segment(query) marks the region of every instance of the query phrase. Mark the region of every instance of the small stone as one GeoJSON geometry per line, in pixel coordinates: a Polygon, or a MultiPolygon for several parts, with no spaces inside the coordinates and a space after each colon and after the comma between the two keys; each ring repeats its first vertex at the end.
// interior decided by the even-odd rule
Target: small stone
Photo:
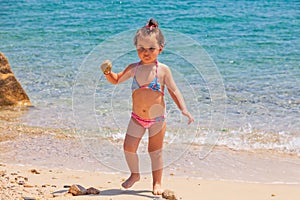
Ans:
{"type": "Polygon", "coordinates": [[[35,169],[31,169],[30,172],[34,174],[40,174],[40,172],[39,172],[35,169]]]}
{"type": "Polygon", "coordinates": [[[24,185],[26,183],[22,180],[21,180],[16,183],[19,185],[24,185]]]}
{"type": "Polygon", "coordinates": [[[174,191],[168,190],[164,190],[163,194],[162,192],[162,197],[169,200],[178,200],[177,196],[175,195],[174,191]]]}
{"type": "Polygon", "coordinates": [[[23,184],[23,187],[28,188],[33,188],[34,186],[27,184],[23,184]]]}
{"type": "Polygon", "coordinates": [[[64,185],[63,188],[69,188],[72,187],[68,185],[64,185]]]}
{"type": "Polygon", "coordinates": [[[99,190],[95,188],[91,187],[86,190],[87,194],[91,194],[95,195],[100,194],[100,190],[99,190]]]}
{"type": "Polygon", "coordinates": [[[68,192],[72,194],[73,196],[84,195],[87,193],[85,188],[80,185],[75,185],[75,184],[70,187],[68,192]]]}
{"type": "Polygon", "coordinates": [[[6,175],[6,172],[4,171],[0,171],[0,176],[2,176],[2,177],[6,175]]]}

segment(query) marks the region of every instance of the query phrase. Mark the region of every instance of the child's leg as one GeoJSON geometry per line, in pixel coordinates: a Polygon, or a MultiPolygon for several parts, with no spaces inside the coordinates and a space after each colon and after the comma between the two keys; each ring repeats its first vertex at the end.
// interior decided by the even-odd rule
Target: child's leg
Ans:
{"type": "Polygon", "coordinates": [[[137,124],[131,119],[129,123],[125,138],[123,147],[124,149],[125,157],[129,168],[131,172],[131,176],[121,185],[126,189],[131,187],[135,182],[139,181],[140,177],[139,168],[139,161],[137,153],[136,154],[141,139],[145,132],[145,129],[137,124]]]}
{"type": "Polygon", "coordinates": [[[166,129],[166,124],[167,123],[163,122],[162,123],[158,123],[153,125],[149,130],[149,144],[148,149],[151,160],[152,167],[153,185],[153,194],[158,195],[162,194],[162,183],[163,163],[163,158],[162,154],[164,137],[166,129]]]}

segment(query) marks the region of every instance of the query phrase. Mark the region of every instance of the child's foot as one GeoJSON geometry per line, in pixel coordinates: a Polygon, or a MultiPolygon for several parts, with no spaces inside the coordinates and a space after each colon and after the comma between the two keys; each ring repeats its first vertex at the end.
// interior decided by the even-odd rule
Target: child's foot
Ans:
{"type": "Polygon", "coordinates": [[[139,181],[140,179],[140,174],[136,173],[132,173],[130,177],[124,182],[122,184],[122,188],[123,186],[126,190],[127,189],[133,186],[135,182],[139,181]]]}
{"type": "Polygon", "coordinates": [[[154,184],[153,189],[153,194],[156,195],[161,195],[163,192],[163,190],[160,184],[154,184]]]}

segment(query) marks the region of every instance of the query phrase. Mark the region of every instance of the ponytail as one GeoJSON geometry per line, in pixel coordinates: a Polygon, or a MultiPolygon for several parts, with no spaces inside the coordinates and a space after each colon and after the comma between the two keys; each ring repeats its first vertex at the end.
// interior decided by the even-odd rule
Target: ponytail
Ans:
{"type": "Polygon", "coordinates": [[[136,47],[137,43],[138,39],[139,39],[142,37],[146,37],[154,35],[155,36],[160,47],[164,47],[165,43],[165,40],[163,35],[161,31],[158,26],[159,26],[158,22],[154,19],[153,18],[149,19],[146,25],[138,30],[134,38],[134,44],[136,47]]]}

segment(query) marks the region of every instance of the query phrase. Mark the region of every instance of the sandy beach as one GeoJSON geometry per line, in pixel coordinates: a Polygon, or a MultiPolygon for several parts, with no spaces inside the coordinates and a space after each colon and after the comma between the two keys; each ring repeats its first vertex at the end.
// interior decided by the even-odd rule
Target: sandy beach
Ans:
{"type": "MultiPolygon", "coordinates": [[[[48,129],[28,127],[19,125],[3,125],[0,134],[0,151],[0,200],[19,199],[104,199],[110,200],[137,199],[162,199],[161,196],[152,195],[152,179],[150,173],[143,173],[141,180],[128,190],[122,189],[121,184],[129,174],[106,168],[98,161],[93,160],[92,155],[81,146],[80,140],[68,135],[62,129],[48,129]],[[100,190],[100,194],[96,195],[73,196],[68,192],[69,186],[77,183],[85,188],[93,187],[100,190]]],[[[193,152],[197,152],[196,147],[191,147],[189,151],[178,161],[164,170],[163,188],[174,191],[178,199],[191,200],[205,199],[214,200],[224,199],[233,200],[272,200],[281,199],[298,200],[300,195],[299,183],[298,158],[293,156],[261,153],[240,152],[228,150],[221,148],[215,148],[206,159],[196,161],[193,152]],[[181,168],[177,163],[182,163],[181,168]],[[193,160],[194,164],[188,161],[193,160]],[[193,165],[188,167],[183,165],[193,165]]]]}
{"type": "MultiPolygon", "coordinates": [[[[127,176],[120,174],[106,174],[99,172],[80,171],[76,170],[58,169],[53,169],[41,167],[14,165],[1,163],[0,168],[0,196],[1,200],[12,199],[101,199],[125,200],[126,199],[162,199],[162,197],[152,195],[151,190],[151,177],[147,175],[142,177],[141,181],[135,184],[131,189],[127,190],[122,189],[120,184],[127,176]],[[68,191],[67,185],[78,184],[86,188],[93,187],[101,191],[99,195],[72,196],[68,191]]],[[[203,199],[216,200],[224,199],[233,200],[265,200],[270,199],[274,200],[281,199],[298,200],[300,195],[299,185],[264,184],[235,182],[229,181],[212,181],[193,178],[182,178],[168,175],[164,177],[164,188],[174,191],[178,199],[191,200],[203,199]]]]}

